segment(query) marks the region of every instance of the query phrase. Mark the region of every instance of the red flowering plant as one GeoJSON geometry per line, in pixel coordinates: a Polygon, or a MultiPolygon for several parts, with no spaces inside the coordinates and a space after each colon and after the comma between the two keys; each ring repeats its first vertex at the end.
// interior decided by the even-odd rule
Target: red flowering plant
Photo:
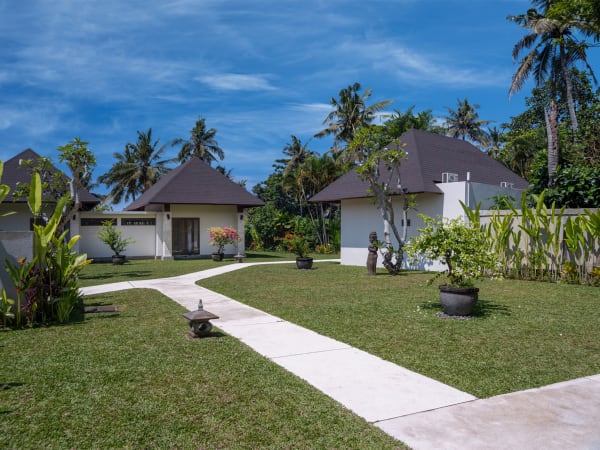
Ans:
{"type": "Polygon", "coordinates": [[[287,251],[292,252],[299,258],[305,258],[309,251],[309,243],[301,234],[292,232],[287,232],[284,237],[280,239],[282,243],[287,249],[287,251]]]}
{"type": "Polygon", "coordinates": [[[217,246],[217,253],[224,253],[224,246],[230,244],[234,244],[242,240],[235,228],[225,226],[227,227],[213,227],[209,228],[209,234],[210,240],[209,244],[217,246]]]}

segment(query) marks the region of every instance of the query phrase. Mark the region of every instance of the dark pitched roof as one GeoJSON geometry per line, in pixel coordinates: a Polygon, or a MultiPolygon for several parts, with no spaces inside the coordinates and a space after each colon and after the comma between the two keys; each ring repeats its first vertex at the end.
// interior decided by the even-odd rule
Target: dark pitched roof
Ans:
{"type": "MultiPolygon", "coordinates": [[[[400,140],[407,155],[402,161],[400,167],[400,181],[402,188],[407,189],[408,193],[432,193],[441,194],[441,190],[434,184],[442,181],[442,173],[446,172],[458,174],[458,181],[465,181],[467,176],[470,171],[470,181],[499,186],[502,181],[512,183],[516,189],[524,189],[528,187],[528,182],[498,162],[484,153],[468,142],[428,132],[417,130],[409,130],[402,135],[400,140]]],[[[354,169],[341,177],[311,198],[311,202],[319,202],[328,201],[333,202],[347,199],[367,197],[368,183],[361,180],[354,169]]],[[[386,174],[382,168],[382,180],[386,174]]]]}
{"type": "Polygon", "coordinates": [[[194,204],[217,205],[234,205],[247,207],[258,206],[263,206],[264,202],[249,193],[242,187],[198,158],[194,157],[162,177],[159,181],[125,209],[130,211],[139,210],[150,204],[194,204]]]}
{"type": "MultiPolygon", "coordinates": [[[[5,162],[1,182],[10,187],[10,192],[4,201],[13,201],[14,199],[12,194],[18,184],[29,184],[31,180],[31,173],[29,169],[24,167],[20,167],[21,160],[36,160],[42,157],[31,149],[26,149],[5,162]]],[[[100,203],[99,199],[83,188],[79,192],[79,197],[83,207],[87,208],[92,207],[100,203]]],[[[53,165],[53,170],[62,174],[68,180],[67,176],[55,167],[53,165]]],[[[27,198],[22,198],[15,201],[18,202],[27,202],[27,198]]]]}

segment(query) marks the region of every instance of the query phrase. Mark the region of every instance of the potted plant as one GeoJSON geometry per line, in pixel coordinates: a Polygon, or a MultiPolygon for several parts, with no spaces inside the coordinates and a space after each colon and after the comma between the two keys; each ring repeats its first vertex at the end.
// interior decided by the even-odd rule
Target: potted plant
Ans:
{"type": "Polygon", "coordinates": [[[224,256],[224,249],[225,245],[238,243],[242,239],[234,228],[225,226],[227,227],[212,227],[208,229],[210,240],[209,244],[217,247],[217,251],[211,254],[213,261],[222,261],[224,256]]]}
{"type": "Polygon", "coordinates": [[[451,316],[465,316],[471,313],[478,299],[479,289],[474,286],[474,282],[482,276],[486,270],[492,272],[496,263],[494,255],[486,242],[485,236],[479,226],[466,223],[460,218],[439,220],[423,215],[419,215],[425,221],[425,227],[419,230],[419,235],[412,238],[405,249],[413,262],[423,258],[433,261],[437,261],[446,266],[446,270],[437,274],[430,282],[445,274],[447,279],[447,283],[439,286],[440,292],[440,300],[444,313],[451,316]]]}
{"type": "Polygon", "coordinates": [[[281,240],[283,244],[288,250],[296,255],[296,265],[298,269],[311,269],[313,264],[313,258],[308,256],[309,249],[310,247],[308,242],[305,237],[298,233],[288,232],[281,240]]]}
{"type": "Polygon", "coordinates": [[[109,246],[114,253],[112,259],[113,264],[120,265],[124,263],[126,259],[126,256],[121,254],[125,250],[128,245],[135,242],[132,238],[124,238],[121,230],[117,230],[112,220],[107,220],[102,223],[102,227],[98,233],[97,236],[101,241],[109,246]]]}

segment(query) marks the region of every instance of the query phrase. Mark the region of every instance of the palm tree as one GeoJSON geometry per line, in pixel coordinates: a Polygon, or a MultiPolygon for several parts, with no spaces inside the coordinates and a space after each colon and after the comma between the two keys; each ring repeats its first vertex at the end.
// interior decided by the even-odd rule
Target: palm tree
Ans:
{"type": "Polygon", "coordinates": [[[283,169],[282,176],[282,184],[285,191],[291,193],[298,203],[300,210],[300,215],[303,215],[303,208],[306,202],[302,191],[303,187],[302,180],[298,178],[298,174],[302,172],[300,169],[309,157],[313,156],[315,153],[307,149],[308,143],[302,143],[301,140],[294,135],[291,135],[291,143],[287,143],[282,152],[289,157],[276,160],[277,168],[283,169]]]}
{"type": "Polygon", "coordinates": [[[325,209],[322,203],[316,204],[312,204],[308,202],[311,197],[333,182],[339,174],[339,169],[332,157],[327,154],[320,156],[311,152],[302,163],[298,164],[294,169],[289,171],[282,181],[282,185],[285,192],[291,193],[300,207],[301,215],[304,208],[306,210],[316,232],[320,244],[328,245],[329,243],[325,218],[325,209]]]}
{"type": "Polygon", "coordinates": [[[395,110],[391,118],[384,123],[384,124],[391,138],[398,138],[405,132],[411,129],[430,131],[435,132],[435,120],[431,111],[429,110],[421,111],[415,115],[414,110],[415,106],[413,105],[404,112],[397,110],[395,110]]]}
{"type": "Polygon", "coordinates": [[[578,131],[578,125],[573,98],[573,92],[570,68],[578,61],[582,61],[586,66],[595,80],[593,72],[587,61],[586,51],[589,45],[582,41],[577,40],[573,33],[573,22],[563,15],[560,20],[555,16],[547,16],[548,10],[559,3],[555,0],[534,0],[533,4],[541,9],[541,13],[536,9],[531,7],[526,14],[515,16],[506,17],[531,32],[522,38],[513,47],[513,60],[517,60],[523,51],[531,49],[521,60],[512,80],[509,92],[509,98],[512,93],[518,92],[527,79],[533,74],[536,86],[540,87],[549,81],[551,90],[547,105],[544,109],[548,149],[548,174],[550,187],[554,183],[555,173],[559,157],[558,138],[558,107],[556,101],[560,85],[564,82],[572,131],[578,131]]]}
{"type": "Polygon", "coordinates": [[[182,163],[195,156],[206,162],[210,165],[214,161],[224,159],[224,151],[219,147],[215,137],[217,130],[214,128],[206,129],[205,119],[199,118],[190,132],[190,139],[187,141],[181,138],[175,139],[172,144],[174,146],[182,144],[177,159],[182,163]]]}
{"type": "Polygon", "coordinates": [[[159,160],[166,147],[166,144],[159,147],[159,139],[152,141],[152,128],[145,132],[137,131],[138,137],[136,144],[126,143],[123,153],[114,152],[114,156],[117,161],[108,172],[99,177],[98,181],[108,187],[113,186],[107,198],[114,204],[120,203],[122,199],[126,200],[135,200],[138,195],[144,192],[159,180],[161,176],[171,170],[166,166],[172,160],[159,160]]]}
{"type": "Polygon", "coordinates": [[[532,73],[537,87],[542,86],[548,79],[556,81],[556,91],[560,83],[564,82],[572,130],[577,131],[578,125],[573,98],[573,87],[569,69],[579,61],[584,63],[592,76],[596,80],[592,69],[587,60],[587,51],[589,44],[579,40],[573,35],[574,22],[565,17],[560,20],[556,18],[550,18],[546,14],[549,9],[557,0],[535,0],[534,4],[542,9],[541,13],[534,8],[529,9],[526,14],[514,16],[508,16],[507,19],[516,23],[530,32],[519,40],[513,48],[513,60],[517,61],[519,57],[526,49],[530,51],[519,61],[519,66],[513,77],[509,91],[509,95],[518,92],[532,73]]]}
{"type": "Polygon", "coordinates": [[[489,138],[488,143],[488,148],[486,149],[486,153],[493,158],[497,160],[502,150],[504,135],[503,137],[503,132],[496,127],[491,127],[487,133],[489,138]]]}
{"type": "Polygon", "coordinates": [[[315,137],[322,137],[328,135],[334,135],[334,146],[336,147],[340,141],[348,143],[352,140],[357,129],[372,122],[375,117],[375,113],[382,110],[393,101],[387,99],[368,106],[364,102],[373,94],[370,88],[365,89],[363,93],[359,94],[361,87],[360,83],[355,83],[339,91],[339,100],[332,97],[330,103],[333,109],[327,116],[323,122],[327,127],[315,134],[315,137]]]}
{"type": "Polygon", "coordinates": [[[489,142],[489,137],[487,133],[482,127],[486,126],[491,121],[479,119],[479,115],[476,111],[480,106],[476,104],[470,104],[466,98],[462,101],[458,99],[458,109],[454,110],[448,107],[449,116],[445,117],[446,121],[446,125],[447,135],[454,138],[460,138],[463,140],[469,139],[471,141],[485,145],[489,142]]]}
{"type": "Polygon", "coordinates": [[[289,158],[285,159],[281,159],[276,161],[277,162],[285,164],[284,175],[290,172],[292,172],[306,161],[306,159],[315,154],[307,148],[308,143],[302,143],[301,140],[294,135],[291,135],[291,142],[286,144],[286,145],[283,149],[283,153],[289,158]]]}

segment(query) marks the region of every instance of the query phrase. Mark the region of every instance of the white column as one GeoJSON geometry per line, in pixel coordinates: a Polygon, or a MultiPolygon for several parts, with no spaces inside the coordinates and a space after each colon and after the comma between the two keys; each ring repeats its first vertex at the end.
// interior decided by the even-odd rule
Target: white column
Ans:
{"type": "Polygon", "coordinates": [[[237,215],[237,232],[241,239],[238,243],[238,254],[245,255],[245,228],[246,208],[241,211],[238,210],[237,215]]]}
{"type": "Polygon", "coordinates": [[[172,216],[171,212],[163,212],[162,215],[163,215],[162,238],[162,250],[161,259],[166,260],[173,259],[172,252],[172,216]]]}

